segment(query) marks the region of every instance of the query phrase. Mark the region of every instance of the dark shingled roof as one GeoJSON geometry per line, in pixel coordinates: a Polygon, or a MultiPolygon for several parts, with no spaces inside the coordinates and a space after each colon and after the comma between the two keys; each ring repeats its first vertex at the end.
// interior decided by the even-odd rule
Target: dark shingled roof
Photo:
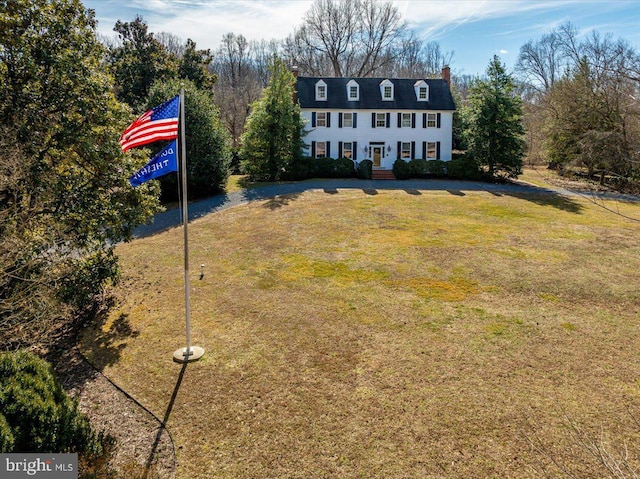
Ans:
{"type": "Polygon", "coordinates": [[[429,87],[429,101],[417,101],[413,84],[422,79],[389,79],[394,85],[394,101],[382,101],[380,91],[380,85],[386,78],[346,78],[324,77],[298,77],[296,86],[301,108],[314,109],[336,109],[399,110],[403,109],[414,110],[455,110],[455,105],[448,86],[443,79],[423,79],[429,87]],[[347,83],[354,79],[359,85],[360,91],[360,101],[347,101],[347,83]],[[321,79],[327,84],[327,101],[315,101],[315,84],[321,79]]]}

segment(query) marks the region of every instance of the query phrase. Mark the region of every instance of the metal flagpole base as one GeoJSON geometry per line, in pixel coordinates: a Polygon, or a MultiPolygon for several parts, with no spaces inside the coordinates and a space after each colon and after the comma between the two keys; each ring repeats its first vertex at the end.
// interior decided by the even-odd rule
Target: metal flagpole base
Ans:
{"type": "Polygon", "coordinates": [[[173,360],[176,362],[183,363],[195,361],[199,359],[203,356],[205,351],[202,347],[195,346],[191,346],[189,355],[187,355],[187,348],[181,348],[177,350],[173,353],[173,360]]]}

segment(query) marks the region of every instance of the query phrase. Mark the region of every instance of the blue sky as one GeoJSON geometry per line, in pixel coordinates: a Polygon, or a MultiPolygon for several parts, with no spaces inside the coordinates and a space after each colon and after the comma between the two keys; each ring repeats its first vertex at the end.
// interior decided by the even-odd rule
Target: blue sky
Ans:
{"type": "MultiPolygon", "coordinates": [[[[513,67],[521,46],[531,39],[536,40],[556,27],[568,21],[585,34],[595,29],[602,34],[611,33],[616,38],[625,38],[635,49],[640,49],[640,0],[392,0],[416,34],[428,41],[437,40],[444,52],[454,51],[451,68],[457,73],[482,74],[493,55],[498,54],[509,70],[513,67]]],[[[99,33],[110,35],[117,19],[128,21],[138,14],[144,18],[152,32],[170,32],[184,39],[191,38],[202,48],[217,49],[222,36],[229,32],[243,35],[248,39],[283,39],[299,25],[313,0],[82,0],[86,7],[94,9],[99,23],[99,33]]]]}

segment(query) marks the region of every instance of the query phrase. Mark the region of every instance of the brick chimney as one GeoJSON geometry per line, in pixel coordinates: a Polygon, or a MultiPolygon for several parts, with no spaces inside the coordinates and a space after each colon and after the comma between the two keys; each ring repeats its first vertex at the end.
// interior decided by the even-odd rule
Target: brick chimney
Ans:
{"type": "Polygon", "coordinates": [[[298,76],[299,70],[297,65],[295,65],[291,67],[291,71],[295,79],[296,78],[297,80],[298,76]]]}
{"type": "Polygon", "coordinates": [[[446,82],[449,87],[450,85],[451,76],[450,73],[450,67],[447,65],[445,65],[442,69],[442,74],[441,72],[442,79],[446,82]]]}

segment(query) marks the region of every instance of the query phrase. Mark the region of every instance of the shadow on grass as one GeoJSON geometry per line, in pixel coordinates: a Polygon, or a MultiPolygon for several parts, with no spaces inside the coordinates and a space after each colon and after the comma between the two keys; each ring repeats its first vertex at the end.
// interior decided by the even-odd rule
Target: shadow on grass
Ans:
{"type": "Polygon", "coordinates": [[[187,368],[188,363],[183,363],[174,388],[168,405],[161,423],[156,434],[155,439],[145,465],[145,469],[141,479],[147,479],[151,471],[158,448],[163,434],[166,430],[166,425],[170,418],[171,413],[187,368]]]}
{"type": "Polygon", "coordinates": [[[273,210],[281,208],[281,207],[289,205],[291,201],[297,200],[301,195],[301,193],[289,193],[291,194],[279,195],[271,198],[264,203],[263,207],[269,209],[273,210]]]}
{"type": "Polygon", "coordinates": [[[91,329],[85,332],[82,342],[83,354],[89,358],[96,369],[103,371],[105,367],[115,364],[119,359],[122,352],[126,347],[125,339],[138,337],[139,332],[131,328],[128,315],[123,313],[114,321],[109,329],[105,331],[103,327],[108,316],[107,311],[97,316],[91,329]]]}
{"type": "Polygon", "coordinates": [[[549,206],[568,212],[578,214],[582,213],[584,206],[570,197],[547,190],[542,191],[544,192],[536,192],[534,191],[530,193],[526,192],[502,191],[502,195],[506,195],[527,201],[529,201],[541,206],[549,206]]]}

